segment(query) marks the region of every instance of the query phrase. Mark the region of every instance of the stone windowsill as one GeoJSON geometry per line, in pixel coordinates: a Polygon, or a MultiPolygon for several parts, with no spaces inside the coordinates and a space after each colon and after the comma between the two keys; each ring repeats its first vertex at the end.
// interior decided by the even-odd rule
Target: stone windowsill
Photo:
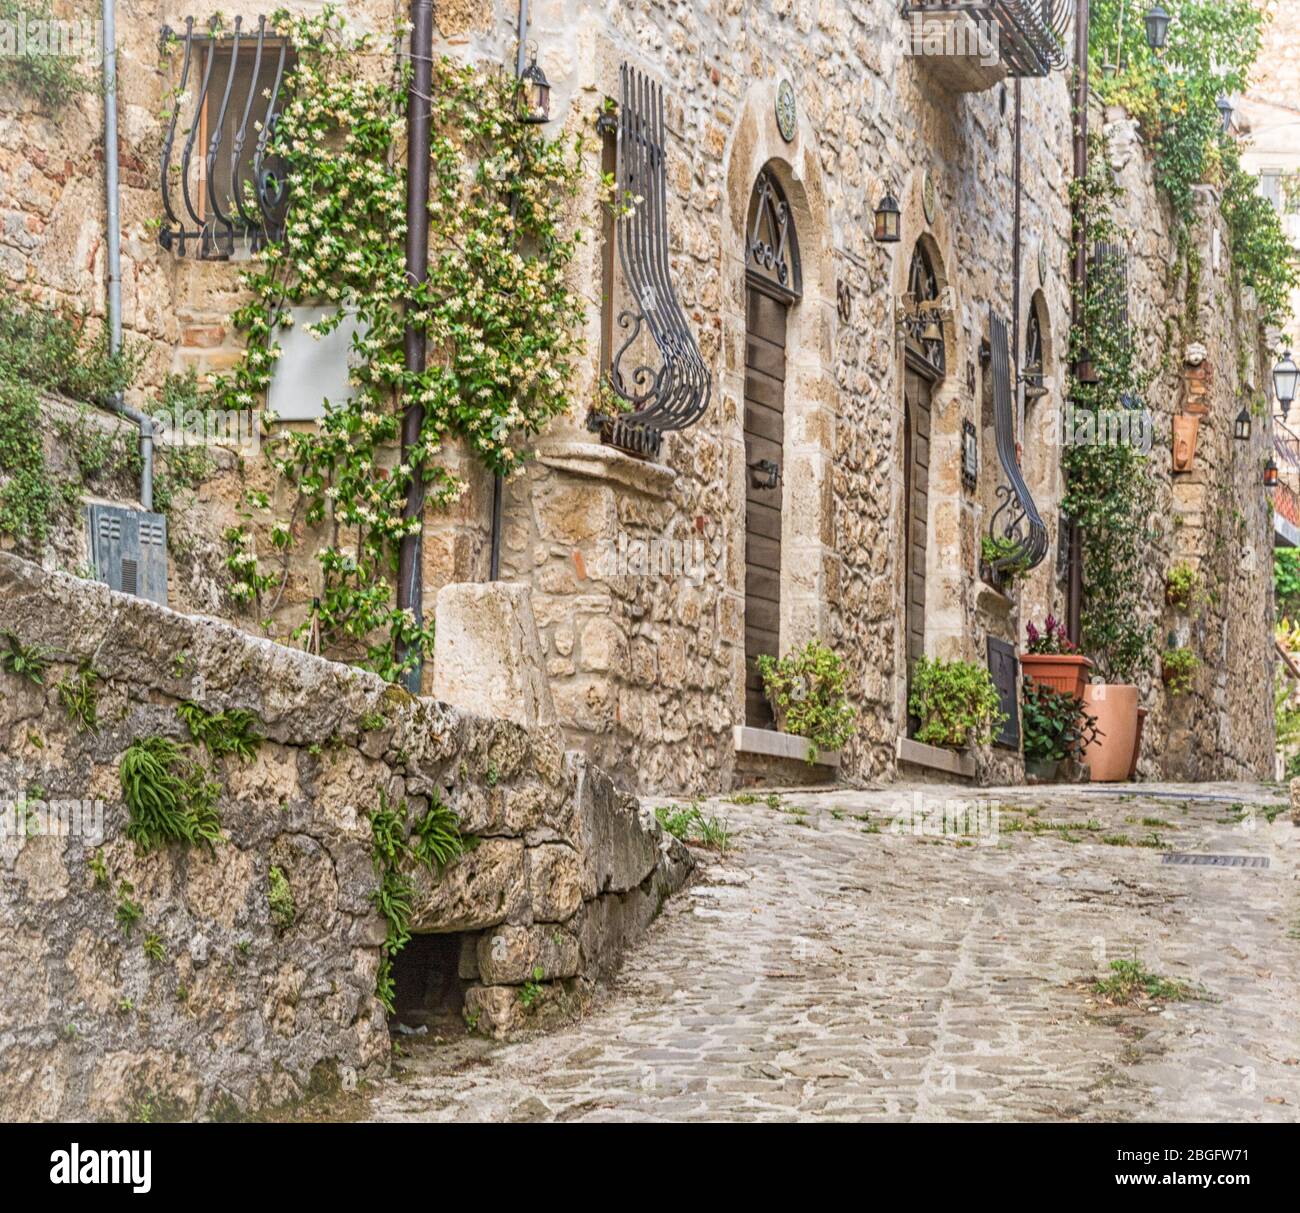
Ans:
{"type": "Polygon", "coordinates": [[[662,499],[668,496],[678,476],[672,467],[635,458],[612,447],[596,442],[566,441],[545,443],[538,446],[536,454],[538,461],[545,466],[580,476],[607,480],[649,496],[662,499]]]}
{"type": "Polygon", "coordinates": [[[897,747],[897,758],[901,761],[966,778],[973,778],[976,773],[976,765],[974,757],[968,753],[954,751],[918,742],[910,738],[899,737],[897,747]]]}
{"type": "MultiPolygon", "coordinates": [[[[807,762],[809,743],[807,739],[775,730],[763,729],[737,724],[733,728],[734,746],[736,753],[748,753],[807,762]]],[[[838,768],[842,754],[837,751],[818,751],[813,764],[838,768]]]]}

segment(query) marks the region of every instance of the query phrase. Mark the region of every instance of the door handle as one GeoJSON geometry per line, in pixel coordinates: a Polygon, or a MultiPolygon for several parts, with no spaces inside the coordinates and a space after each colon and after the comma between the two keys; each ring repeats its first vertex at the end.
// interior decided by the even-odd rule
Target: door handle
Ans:
{"type": "Polygon", "coordinates": [[[780,469],[777,463],[768,459],[761,459],[747,465],[751,473],[751,486],[757,489],[775,489],[780,482],[780,469]]]}

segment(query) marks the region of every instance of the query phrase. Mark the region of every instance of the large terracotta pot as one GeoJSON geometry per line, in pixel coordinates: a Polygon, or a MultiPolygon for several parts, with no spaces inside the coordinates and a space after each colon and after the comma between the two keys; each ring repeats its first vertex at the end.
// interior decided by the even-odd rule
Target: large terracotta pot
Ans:
{"type": "Polygon", "coordinates": [[[1087,658],[1078,654],[1061,655],[1025,653],[1021,657],[1021,668],[1027,678],[1054,691],[1067,693],[1077,698],[1082,696],[1087,680],[1087,673],[1093,663],[1087,658]]]}
{"type": "Polygon", "coordinates": [[[1085,686],[1083,698],[1087,712],[1096,718],[1100,736],[1083,750],[1082,759],[1090,768],[1090,779],[1095,782],[1119,782],[1128,779],[1135,747],[1138,715],[1138,689],[1135,685],[1098,683],[1085,686]]]}

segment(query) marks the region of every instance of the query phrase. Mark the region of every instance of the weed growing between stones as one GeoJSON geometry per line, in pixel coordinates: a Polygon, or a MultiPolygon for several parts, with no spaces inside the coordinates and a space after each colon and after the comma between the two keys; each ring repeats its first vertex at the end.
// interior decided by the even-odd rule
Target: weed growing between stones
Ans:
{"type": "Polygon", "coordinates": [[[732,849],[733,845],[727,821],[719,817],[707,817],[702,813],[699,801],[695,801],[687,808],[677,808],[662,806],[655,810],[656,819],[664,830],[681,841],[704,848],[724,852],[732,849]]]}
{"type": "Polygon", "coordinates": [[[1161,977],[1145,969],[1136,955],[1130,959],[1118,959],[1110,962],[1111,976],[1096,980],[1093,991],[1112,1005],[1130,1005],[1135,1003],[1181,1001],[1198,997],[1186,982],[1161,977]]]}
{"type": "Polygon", "coordinates": [[[131,894],[135,892],[133,884],[129,881],[124,879],[119,882],[117,893],[118,898],[115,911],[116,920],[126,935],[130,935],[134,927],[143,916],[143,910],[140,904],[132,899],[131,894]]]}
{"type": "Polygon", "coordinates": [[[268,904],[272,920],[278,929],[285,930],[293,924],[296,916],[296,906],[290,884],[283,870],[277,866],[271,866],[268,877],[268,904]]]}
{"type": "Polygon", "coordinates": [[[394,1012],[393,959],[410,940],[410,923],[414,890],[409,877],[401,869],[405,860],[439,873],[472,846],[474,840],[465,838],[460,832],[457,816],[435,796],[428,811],[407,830],[407,801],[391,807],[381,790],[379,808],[370,814],[373,847],[372,860],[380,882],[371,898],[388,924],[376,980],[376,996],[389,1014],[394,1012]]]}
{"type": "Polygon", "coordinates": [[[6,630],[0,633],[6,643],[6,648],[0,649],[0,667],[39,686],[44,684],[44,677],[53,658],[53,650],[44,645],[24,645],[13,632],[6,630]]]}
{"type": "Polygon", "coordinates": [[[82,665],[76,674],[60,680],[56,685],[57,696],[70,721],[79,726],[80,731],[97,732],[98,683],[100,679],[98,672],[88,665],[82,665]]]}
{"type": "Polygon", "coordinates": [[[246,762],[253,760],[264,737],[255,730],[256,716],[250,711],[243,709],[230,709],[211,713],[192,701],[185,701],[178,706],[177,711],[194,741],[203,744],[214,758],[233,753],[246,762]]]}
{"type": "Polygon", "coordinates": [[[519,1001],[526,1011],[531,1010],[533,1006],[543,994],[544,988],[541,983],[545,970],[540,966],[536,966],[532,972],[531,978],[523,983],[518,992],[519,1001]]]}
{"type": "Polygon", "coordinates": [[[167,738],[155,736],[137,740],[124,753],[119,766],[119,776],[128,812],[127,835],[140,850],[147,852],[172,842],[203,846],[211,850],[220,837],[220,821],[216,806],[221,786],[208,778],[206,770],[193,757],[189,747],[181,746],[167,738]]]}

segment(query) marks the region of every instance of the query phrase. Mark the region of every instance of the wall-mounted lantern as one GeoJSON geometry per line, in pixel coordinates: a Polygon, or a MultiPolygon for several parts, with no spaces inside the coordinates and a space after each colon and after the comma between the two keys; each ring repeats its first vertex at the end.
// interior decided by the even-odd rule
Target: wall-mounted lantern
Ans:
{"type": "Polygon", "coordinates": [[[1300,380],[1300,369],[1293,360],[1290,351],[1286,351],[1281,361],[1274,367],[1272,374],[1275,395],[1278,403],[1282,406],[1283,418],[1287,416],[1291,404],[1295,398],[1298,380],[1300,380]]]}
{"type": "Polygon", "coordinates": [[[550,84],[538,62],[536,48],[530,49],[530,61],[520,76],[521,85],[520,102],[520,119],[527,124],[544,124],[550,121],[550,84]]]}
{"type": "Polygon", "coordinates": [[[879,243],[894,243],[900,241],[901,214],[898,203],[890,193],[886,193],[874,211],[874,240],[879,243]]]}
{"type": "Polygon", "coordinates": [[[1274,459],[1270,456],[1264,468],[1263,479],[1263,484],[1265,488],[1275,488],[1278,483],[1278,468],[1274,459]]]}
{"type": "Polygon", "coordinates": [[[1222,129],[1225,133],[1230,130],[1231,120],[1233,112],[1233,107],[1226,95],[1220,94],[1216,101],[1216,107],[1221,117],[1222,123],[1222,129]]]}
{"type": "Polygon", "coordinates": [[[1170,22],[1170,15],[1158,2],[1149,10],[1144,18],[1146,37],[1149,47],[1154,50],[1164,49],[1167,41],[1168,29],[1170,22]]]}
{"type": "Polygon", "coordinates": [[[1234,420],[1234,438],[1244,441],[1250,439],[1251,429],[1251,418],[1248,408],[1243,407],[1234,420]]]}

